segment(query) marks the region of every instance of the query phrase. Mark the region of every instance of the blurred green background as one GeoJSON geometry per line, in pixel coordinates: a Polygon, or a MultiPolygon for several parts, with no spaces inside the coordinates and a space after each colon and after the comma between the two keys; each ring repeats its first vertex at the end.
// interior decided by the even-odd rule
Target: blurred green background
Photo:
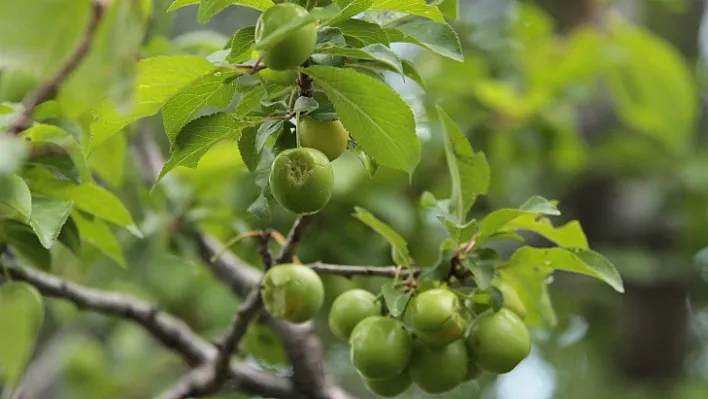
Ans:
{"type": "MultiPolygon", "coordinates": [[[[481,215],[500,207],[517,206],[534,194],[559,200],[563,218],[581,221],[592,247],[612,260],[625,278],[626,293],[622,296],[596,280],[557,273],[549,290],[560,321],[554,330],[534,330],[533,354],[511,373],[498,378],[486,376],[446,394],[445,398],[525,399],[568,398],[708,398],[708,252],[700,252],[708,243],[708,149],[705,131],[704,2],[699,0],[461,0],[460,20],[453,23],[466,51],[466,62],[458,63],[406,45],[396,49],[417,66],[428,92],[392,73],[389,81],[417,111],[424,156],[410,183],[406,174],[382,170],[372,179],[352,153],[334,162],[337,192],[325,211],[318,216],[301,249],[301,260],[348,264],[385,265],[391,263],[388,244],[351,216],[355,205],[364,206],[398,230],[408,241],[417,265],[433,264],[444,232],[431,214],[417,204],[426,189],[443,198],[450,189],[441,138],[428,132],[424,110],[432,104],[441,104],[466,133],[476,150],[484,150],[492,167],[491,194],[478,201],[473,210],[481,215]]],[[[126,234],[120,235],[129,269],[123,269],[97,252],[89,263],[59,262],[55,272],[90,285],[131,293],[158,303],[210,338],[228,323],[238,302],[199,263],[189,241],[171,237],[168,227],[180,210],[168,208],[160,192],[150,197],[127,143],[137,129],[147,129],[157,138],[165,137],[159,115],[105,143],[102,156],[122,156],[124,170],[104,170],[99,176],[129,205],[146,236],[142,241],[126,234]]],[[[147,398],[161,391],[185,371],[178,358],[164,350],[136,325],[81,312],[62,302],[50,301],[50,310],[37,355],[28,372],[27,398],[112,399],[147,398]]],[[[190,212],[211,232],[225,240],[249,230],[272,226],[285,233],[294,217],[275,207],[259,206],[261,219],[246,210],[259,198],[258,177],[248,173],[234,143],[214,147],[195,170],[181,170],[168,177],[173,196],[194,207],[190,212]]],[[[165,13],[170,1],[156,0],[155,17],[143,56],[186,52],[205,55],[221,49],[235,29],[255,23],[256,11],[232,6],[204,25],[196,24],[196,6],[165,13]]],[[[331,371],[345,388],[358,397],[372,399],[349,363],[347,348],[333,338],[324,317],[318,320],[331,371]]],[[[244,346],[247,361],[258,367],[288,372],[276,337],[264,324],[250,330],[244,346]]],[[[329,298],[355,285],[375,288],[380,281],[328,277],[325,281],[329,298]]],[[[256,243],[245,241],[233,247],[240,256],[258,265],[256,243]]],[[[426,397],[421,392],[411,392],[410,398],[426,397]]]]}

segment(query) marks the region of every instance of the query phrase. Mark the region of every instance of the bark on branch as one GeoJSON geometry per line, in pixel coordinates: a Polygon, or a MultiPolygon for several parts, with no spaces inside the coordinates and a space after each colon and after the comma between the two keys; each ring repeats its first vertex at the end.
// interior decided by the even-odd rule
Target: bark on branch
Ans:
{"type": "MultiPolygon", "coordinates": [[[[73,303],[80,308],[106,315],[130,320],[140,325],[165,346],[181,356],[189,364],[199,370],[206,370],[205,365],[210,365],[217,356],[217,351],[213,346],[204,340],[182,321],[153,305],[125,295],[82,286],[42,272],[27,268],[15,267],[6,269],[13,280],[25,282],[35,287],[43,296],[67,300],[73,303]]],[[[235,389],[267,397],[288,398],[297,397],[297,393],[291,382],[286,379],[256,370],[243,364],[234,364],[228,369],[226,378],[235,389]]],[[[200,371],[199,377],[207,373],[200,371]]]]}

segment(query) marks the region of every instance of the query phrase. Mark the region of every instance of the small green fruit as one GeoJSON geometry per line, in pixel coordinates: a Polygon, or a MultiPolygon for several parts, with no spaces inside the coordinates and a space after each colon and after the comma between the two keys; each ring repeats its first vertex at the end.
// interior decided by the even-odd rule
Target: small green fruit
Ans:
{"type": "Polygon", "coordinates": [[[331,307],[328,320],[330,329],[336,337],[344,341],[348,341],[352,331],[361,321],[371,316],[375,316],[380,314],[380,306],[376,301],[376,297],[371,293],[362,289],[352,289],[342,294],[336,298],[331,307]]]}
{"type": "Polygon", "coordinates": [[[527,329],[523,321],[517,314],[506,308],[503,308],[496,313],[492,310],[488,310],[477,318],[473,323],[465,341],[470,358],[475,361],[478,366],[487,371],[499,374],[510,372],[530,353],[530,337],[527,329]]]}
{"type": "Polygon", "coordinates": [[[298,214],[310,214],[317,213],[326,206],[332,194],[334,179],[333,172],[330,162],[322,152],[308,148],[296,148],[283,151],[275,158],[269,178],[270,188],[275,199],[286,209],[298,214]]]}
{"type": "Polygon", "coordinates": [[[364,378],[364,381],[366,386],[370,391],[379,396],[389,398],[395,397],[400,395],[409,389],[412,384],[412,379],[406,369],[401,374],[387,379],[382,379],[373,380],[364,378]]]}
{"type": "Polygon", "coordinates": [[[290,70],[280,71],[267,68],[258,72],[258,75],[262,77],[265,81],[275,83],[283,86],[287,86],[294,85],[297,79],[297,74],[294,70],[290,70]]]}
{"type": "Polygon", "coordinates": [[[391,318],[380,316],[370,316],[362,321],[355,327],[350,336],[351,354],[351,362],[361,375],[365,378],[375,380],[392,378],[400,374],[406,369],[413,351],[413,341],[409,332],[401,322],[391,318]]]}
{"type": "Polygon", "coordinates": [[[464,379],[463,382],[465,382],[473,380],[479,377],[483,372],[483,371],[477,364],[470,360],[468,363],[467,368],[467,374],[464,379]]]}
{"type": "MultiPolygon", "coordinates": [[[[315,47],[317,39],[317,28],[314,21],[291,32],[269,48],[261,52],[263,62],[268,68],[278,71],[293,69],[304,63],[311,55],[315,47]]],[[[255,44],[259,43],[279,28],[291,22],[308,14],[306,9],[294,3],[279,3],[265,10],[258,19],[255,30],[255,44]]]]}
{"type": "Polygon", "coordinates": [[[461,338],[467,325],[460,312],[461,306],[459,298],[452,292],[446,289],[438,288],[420,293],[409,306],[412,306],[409,319],[416,334],[425,344],[436,346],[443,346],[451,343],[461,338]]]}
{"type": "Polygon", "coordinates": [[[331,121],[321,121],[311,117],[301,118],[298,132],[300,137],[302,147],[314,148],[324,153],[330,161],[337,159],[347,148],[349,138],[349,134],[339,120],[331,121]]]}
{"type": "Polygon", "coordinates": [[[452,390],[464,381],[468,373],[468,357],[465,345],[463,340],[458,340],[450,344],[440,348],[432,348],[425,345],[421,345],[416,348],[409,366],[410,371],[413,382],[423,391],[429,394],[438,394],[452,390]]]}
{"type": "Polygon", "coordinates": [[[320,277],[310,268],[302,265],[292,264],[284,264],[272,267],[265,275],[263,279],[261,295],[266,311],[273,317],[286,320],[295,323],[302,323],[311,319],[318,313],[324,302],[324,288],[320,277]]]}

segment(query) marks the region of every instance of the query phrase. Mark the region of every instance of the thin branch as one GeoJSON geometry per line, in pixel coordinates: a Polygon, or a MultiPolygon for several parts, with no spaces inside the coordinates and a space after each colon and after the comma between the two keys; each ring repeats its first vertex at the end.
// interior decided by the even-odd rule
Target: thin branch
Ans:
{"type": "Polygon", "coordinates": [[[218,384],[224,380],[228,375],[228,371],[231,357],[235,352],[240,342],[246,333],[251,322],[259,313],[261,309],[262,303],[261,295],[259,287],[254,287],[251,292],[240,306],[237,312],[224,335],[225,335],[214,365],[215,383],[218,384]]]}
{"type": "Polygon", "coordinates": [[[299,248],[301,242],[308,227],[311,223],[314,217],[311,215],[302,215],[296,219],[288,235],[287,240],[276,259],[275,264],[279,264],[292,262],[299,248]]]}
{"type": "MultiPolygon", "coordinates": [[[[337,275],[347,277],[361,276],[372,277],[395,277],[397,269],[396,266],[363,266],[343,265],[327,264],[319,262],[306,265],[321,274],[326,274],[337,275]]],[[[400,269],[399,277],[417,276],[421,274],[423,270],[419,268],[411,268],[407,269],[400,269]]]]}
{"type": "Polygon", "coordinates": [[[260,239],[259,254],[263,262],[264,266],[264,270],[266,271],[272,267],[274,262],[273,257],[268,245],[271,238],[273,234],[273,231],[269,229],[262,231],[259,237],[260,239]]]}
{"type": "Polygon", "coordinates": [[[24,109],[17,119],[9,126],[8,131],[10,135],[15,135],[28,128],[35,108],[50,97],[78,66],[90,49],[95,34],[99,25],[99,23],[106,11],[106,4],[105,0],[94,0],[92,3],[92,10],[89,22],[78,46],[68,60],[53,77],[32,94],[25,102],[24,109]]]}

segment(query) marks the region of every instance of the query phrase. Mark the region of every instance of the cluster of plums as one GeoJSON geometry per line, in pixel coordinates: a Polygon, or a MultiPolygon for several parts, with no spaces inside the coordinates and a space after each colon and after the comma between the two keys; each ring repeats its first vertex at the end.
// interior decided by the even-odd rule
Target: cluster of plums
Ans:
{"type": "MultiPolygon", "coordinates": [[[[300,147],[285,149],[276,156],[269,177],[269,182],[272,194],[279,204],[289,211],[299,214],[309,214],[316,213],[323,209],[331,197],[334,180],[331,162],[336,159],[346,150],[349,138],[349,134],[339,120],[320,120],[305,115],[296,126],[300,147]]],[[[317,28],[314,21],[289,33],[260,53],[263,64],[268,68],[258,72],[266,80],[292,84],[295,76],[294,69],[303,64],[311,55],[315,48],[317,39],[317,28]]],[[[255,41],[259,43],[281,27],[308,14],[306,9],[294,3],[281,3],[266,9],[259,18],[256,26],[255,41]]]]}
{"type": "MultiPolygon", "coordinates": [[[[328,318],[329,327],[336,337],[349,343],[351,362],[370,390],[381,397],[395,397],[406,391],[414,384],[428,394],[438,394],[452,390],[461,384],[477,377],[484,371],[500,374],[512,371],[530,353],[530,336],[524,323],[525,309],[515,291],[507,285],[500,282],[499,286],[504,298],[504,305],[498,312],[486,305],[462,300],[457,294],[446,288],[432,288],[412,297],[401,320],[383,314],[380,299],[364,289],[352,289],[339,295],[332,304],[328,318]]],[[[317,273],[304,265],[278,265],[266,273],[262,289],[262,296],[267,311],[273,316],[297,323],[309,320],[318,313],[324,301],[324,287],[317,273]]]]}

